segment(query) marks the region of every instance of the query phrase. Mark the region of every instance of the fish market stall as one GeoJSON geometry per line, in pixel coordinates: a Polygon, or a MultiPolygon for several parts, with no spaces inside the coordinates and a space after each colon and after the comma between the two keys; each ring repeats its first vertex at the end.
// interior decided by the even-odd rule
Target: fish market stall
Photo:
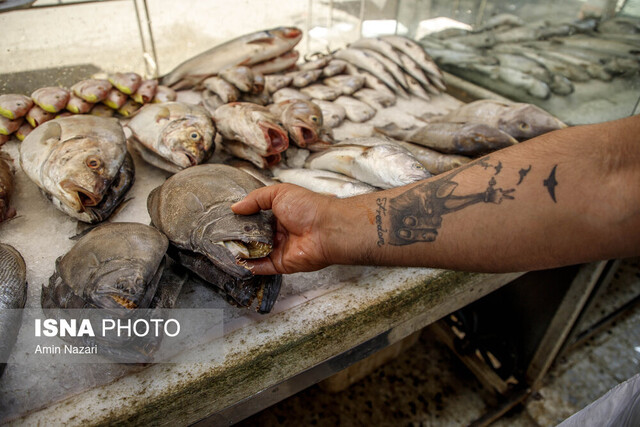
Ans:
{"type": "MultiPolygon", "coordinates": [[[[327,377],[509,283],[522,273],[494,275],[415,268],[333,266],[314,273],[252,277],[247,260],[263,257],[273,248],[273,227],[269,213],[243,221],[230,213],[229,205],[253,189],[279,181],[291,182],[342,198],[412,183],[452,169],[486,153],[566,125],[534,105],[513,103],[442,72],[415,42],[397,35],[362,39],[335,52],[314,52],[318,45],[310,13],[296,2],[283,22],[305,23],[306,33],[294,26],[264,29],[260,20],[241,32],[224,27],[222,41],[202,30],[177,57],[175,40],[160,42],[170,33],[172,2],[161,13],[138,1],[125,4],[135,10],[143,55],[129,58],[119,50],[81,49],[58,63],[50,57],[56,45],[68,45],[55,38],[43,47],[15,41],[33,63],[24,74],[17,59],[3,64],[0,96],[0,145],[12,172],[0,175],[11,192],[0,192],[0,240],[23,254],[28,289],[21,331],[0,382],[0,422],[56,424],[161,423],[234,422],[327,377]],[[108,356],[57,359],[54,349],[64,344],[57,335],[47,342],[52,354],[40,354],[41,317],[50,311],[88,308],[136,311],[171,309],[191,329],[189,338],[136,343],[124,363],[113,363],[125,351],[111,343],[108,356]],[[512,119],[500,124],[476,122],[496,110],[512,119]],[[370,167],[364,153],[385,160],[385,168],[370,167]],[[153,28],[166,30],[153,37],[146,13],[156,17],[153,28]],[[527,131],[512,126],[527,119],[527,131]],[[439,130],[435,139],[426,123],[439,130]],[[163,54],[171,45],[175,55],[163,54]]],[[[60,9],[47,4],[33,16],[33,25],[59,16],[60,9]]],[[[106,16],[118,16],[120,1],[101,3],[106,16]]],[[[115,20],[126,32],[104,29],[118,40],[137,28],[115,20]]],[[[357,17],[343,11],[335,15],[349,24],[358,23],[357,17]]],[[[92,16],[95,12],[80,4],[74,16],[92,16]]],[[[194,2],[211,14],[221,8],[194,2]]],[[[95,342],[80,341],[90,353],[95,342]]]]}

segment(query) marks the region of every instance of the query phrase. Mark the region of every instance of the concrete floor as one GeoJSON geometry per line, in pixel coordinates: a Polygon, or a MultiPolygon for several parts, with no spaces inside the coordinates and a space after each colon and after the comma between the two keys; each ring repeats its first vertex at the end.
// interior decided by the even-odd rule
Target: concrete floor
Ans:
{"type": "MultiPolygon", "coordinates": [[[[241,422],[239,426],[306,425],[335,426],[377,425],[446,426],[467,425],[484,414],[491,399],[491,395],[444,344],[440,342],[426,329],[417,343],[399,356],[342,392],[330,394],[315,385],[241,422]]],[[[640,306],[629,310],[608,328],[557,360],[546,376],[539,393],[495,422],[495,426],[554,426],[598,398],[611,388],[640,371],[640,306]]],[[[640,262],[636,259],[624,261],[597,309],[601,315],[630,298],[630,290],[640,290],[640,262]]]]}

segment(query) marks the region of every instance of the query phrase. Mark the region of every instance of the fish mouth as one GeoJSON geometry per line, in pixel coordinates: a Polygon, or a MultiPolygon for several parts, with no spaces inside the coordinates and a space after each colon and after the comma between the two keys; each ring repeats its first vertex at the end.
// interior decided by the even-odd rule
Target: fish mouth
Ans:
{"type": "Polygon", "coordinates": [[[72,182],[68,180],[65,180],[60,183],[60,185],[63,189],[75,195],[77,203],[80,207],[90,207],[97,206],[101,201],[103,197],[102,196],[77,185],[72,182]]]}
{"type": "Polygon", "coordinates": [[[123,297],[119,295],[110,295],[114,302],[124,308],[129,309],[134,309],[138,307],[138,306],[135,302],[123,297]]]}
{"type": "Polygon", "coordinates": [[[318,140],[318,135],[314,130],[309,127],[300,125],[293,126],[294,134],[296,137],[295,139],[300,147],[303,148],[310,144],[312,144],[318,140]]]}
{"type": "Polygon", "coordinates": [[[265,157],[264,158],[266,162],[268,167],[274,166],[279,163],[281,162],[281,157],[282,157],[278,152],[277,154],[269,155],[265,157]]]}
{"type": "Polygon", "coordinates": [[[266,140],[268,142],[269,148],[267,153],[268,155],[280,153],[288,148],[289,144],[288,137],[286,133],[280,128],[270,123],[266,122],[259,122],[258,124],[263,133],[266,140]]]}
{"type": "Polygon", "coordinates": [[[300,37],[302,33],[299,29],[295,28],[287,28],[282,31],[282,33],[283,37],[288,38],[295,38],[300,37]]]}
{"type": "Polygon", "coordinates": [[[186,151],[182,151],[182,153],[187,159],[190,165],[188,166],[194,166],[198,164],[197,156],[190,152],[185,150],[186,151]]]}

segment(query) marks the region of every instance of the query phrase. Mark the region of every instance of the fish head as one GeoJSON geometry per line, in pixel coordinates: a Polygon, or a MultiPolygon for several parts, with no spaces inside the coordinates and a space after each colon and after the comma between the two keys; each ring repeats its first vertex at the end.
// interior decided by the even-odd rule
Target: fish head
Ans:
{"type": "Polygon", "coordinates": [[[523,104],[519,108],[515,108],[508,112],[500,119],[499,128],[520,141],[526,140],[551,131],[561,129],[567,127],[567,125],[555,117],[535,105],[527,104],[523,104]]]}
{"type": "Polygon", "coordinates": [[[258,109],[254,109],[247,114],[244,129],[246,140],[250,141],[254,140],[262,141],[261,145],[266,146],[266,154],[269,155],[280,153],[287,149],[289,145],[289,139],[283,123],[267,110],[258,109]]]}
{"type": "Polygon", "coordinates": [[[160,136],[163,145],[161,154],[173,163],[183,168],[185,168],[199,164],[203,161],[212,148],[215,135],[215,127],[211,121],[203,118],[191,117],[183,117],[178,119],[170,121],[163,129],[160,136]]]}
{"type": "Polygon", "coordinates": [[[145,308],[149,303],[155,291],[154,287],[145,277],[146,266],[140,261],[121,258],[116,258],[100,264],[91,276],[92,280],[85,290],[85,297],[98,307],[109,309],[126,309],[145,308]]]}
{"type": "Polygon", "coordinates": [[[84,212],[85,208],[95,206],[100,203],[117,173],[122,162],[122,158],[94,139],[86,137],[78,137],[69,139],[58,146],[53,152],[49,160],[43,168],[43,174],[57,186],[56,194],[64,203],[77,212],[84,212]]]}
{"type": "Polygon", "coordinates": [[[301,39],[303,35],[302,31],[295,27],[279,27],[268,31],[272,36],[281,40],[287,41],[288,44],[294,45],[298,43],[301,39]]]}
{"type": "Polygon", "coordinates": [[[305,147],[313,144],[319,140],[319,130],[323,124],[323,118],[321,109],[313,103],[303,100],[292,100],[291,104],[285,109],[281,117],[285,127],[288,131],[295,143],[300,147],[305,147]]]}

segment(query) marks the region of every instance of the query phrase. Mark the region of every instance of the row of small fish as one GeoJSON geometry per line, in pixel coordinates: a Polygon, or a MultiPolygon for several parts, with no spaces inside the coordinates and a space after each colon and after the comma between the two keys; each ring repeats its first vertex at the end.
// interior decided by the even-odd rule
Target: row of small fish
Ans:
{"type": "Polygon", "coordinates": [[[18,94],[0,94],[0,145],[8,140],[13,133],[21,142],[36,127],[57,117],[75,114],[90,114],[103,117],[110,117],[116,115],[127,117],[131,115],[143,105],[152,102],[163,102],[174,101],[178,95],[172,89],[158,85],[157,79],[143,80],[139,74],[132,73],[115,73],[103,79],[95,78],[84,80],[75,84],[69,89],[51,86],[37,89],[29,96],[18,94]]]}
{"type": "Polygon", "coordinates": [[[640,71],[640,36],[635,30],[640,20],[629,18],[616,18],[602,22],[592,19],[572,22],[550,23],[546,21],[527,23],[512,15],[497,15],[476,31],[456,30],[450,29],[424,37],[420,43],[439,64],[453,70],[466,70],[483,75],[494,81],[524,90],[533,97],[545,99],[553,94],[565,96],[573,93],[575,82],[584,82],[594,79],[609,81],[616,75],[634,75],[640,71]]]}

